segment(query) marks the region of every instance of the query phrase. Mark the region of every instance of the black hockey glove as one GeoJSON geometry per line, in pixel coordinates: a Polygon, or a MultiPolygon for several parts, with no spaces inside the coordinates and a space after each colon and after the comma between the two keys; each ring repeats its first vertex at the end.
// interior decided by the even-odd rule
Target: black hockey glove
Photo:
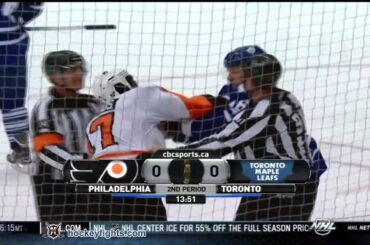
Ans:
{"type": "Polygon", "coordinates": [[[163,129],[166,133],[166,135],[170,137],[173,141],[178,142],[185,142],[187,138],[187,136],[182,133],[181,124],[181,122],[178,122],[174,121],[172,122],[163,122],[163,129]]]}
{"type": "Polygon", "coordinates": [[[211,102],[213,107],[216,108],[226,108],[228,104],[228,99],[226,97],[220,96],[215,96],[208,94],[203,94],[205,95],[200,95],[206,98],[211,102]]]}

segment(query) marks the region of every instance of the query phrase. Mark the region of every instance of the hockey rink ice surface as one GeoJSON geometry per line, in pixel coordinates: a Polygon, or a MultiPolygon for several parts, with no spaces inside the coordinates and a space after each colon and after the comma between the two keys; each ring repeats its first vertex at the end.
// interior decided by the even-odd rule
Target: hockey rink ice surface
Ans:
{"type": "MultiPolygon", "coordinates": [[[[349,165],[332,160],[326,173],[322,176],[314,211],[311,219],[319,218],[333,218],[336,220],[352,220],[361,221],[368,220],[370,215],[370,165],[368,160],[366,165],[357,166],[349,165]]],[[[37,220],[32,188],[29,177],[27,175],[19,173],[4,163],[0,168],[0,216],[2,221],[8,221],[12,220],[21,221],[32,221],[37,220]]],[[[202,205],[166,205],[168,214],[168,221],[232,221],[239,203],[239,198],[207,198],[206,204],[202,205]]],[[[334,157],[326,159],[334,159],[338,152],[340,152],[340,148],[336,148],[333,152],[334,157]]],[[[324,154],[326,147],[321,147],[324,154]]],[[[366,151],[369,157],[370,150],[366,151]]],[[[5,162],[4,156],[1,160],[5,162]]]]}
{"type": "MultiPolygon", "coordinates": [[[[29,84],[27,105],[30,109],[40,97],[46,93],[49,84],[42,75],[40,66],[43,54],[53,50],[70,49],[83,53],[87,61],[89,73],[86,78],[86,93],[90,92],[92,78],[105,70],[125,68],[137,78],[141,86],[157,84],[189,96],[206,93],[215,94],[226,82],[226,74],[222,67],[222,60],[226,53],[239,46],[256,43],[280,59],[285,70],[278,86],[293,92],[304,108],[308,131],[316,140],[327,162],[328,170],[322,175],[312,219],[319,218],[332,218],[336,220],[357,221],[370,220],[370,47],[365,44],[370,42],[369,3],[262,3],[191,3],[180,4],[176,3],[143,4],[139,3],[88,3],[76,3],[72,11],[71,3],[47,3],[45,11],[31,26],[63,26],[85,24],[116,24],[119,29],[111,31],[55,31],[30,33],[31,41],[29,52],[29,84]],[[124,9],[135,14],[129,15],[121,13],[124,9]],[[246,23],[245,15],[249,17],[246,23]]],[[[7,164],[5,157],[9,150],[3,126],[0,122],[0,220],[32,221],[37,220],[32,189],[29,176],[16,171],[7,164]]],[[[205,205],[166,205],[169,221],[232,221],[239,202],[239,198],[208,198],[205,205]]]]}

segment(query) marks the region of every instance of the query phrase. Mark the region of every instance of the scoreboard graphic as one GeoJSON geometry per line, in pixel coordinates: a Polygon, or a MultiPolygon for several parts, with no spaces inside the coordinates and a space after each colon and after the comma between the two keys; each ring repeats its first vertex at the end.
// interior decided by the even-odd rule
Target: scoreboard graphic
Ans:
{"type": "Polygon", "coordinates": [[[76,192],[89,193],[110,193],[118,198],[166,198],[167,203],[205,203],[207,197],[258,197],[264,194],[294,194],[297,184],[306,182],[310,177],[311,173],[308,163],[302,160],[235,160],[213,159],[174,159],[150,158],[145,160],[86,160],[72,161],[65,165],[64,172],[65,180],[74,187],[76,192]]]}

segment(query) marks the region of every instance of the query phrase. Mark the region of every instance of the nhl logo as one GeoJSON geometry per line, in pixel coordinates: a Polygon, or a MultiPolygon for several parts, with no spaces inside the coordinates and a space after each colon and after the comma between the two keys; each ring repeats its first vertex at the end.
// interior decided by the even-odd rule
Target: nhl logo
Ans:
{"type": "Polygon", "coordinates": [[[331,231],[336,230],[336,227],[334,226],[334,222],[328,219],[316,219],[313,223],[309,229],[309,230],[313,230],[317,235],[323,236],[328,235],[331,231]]]}

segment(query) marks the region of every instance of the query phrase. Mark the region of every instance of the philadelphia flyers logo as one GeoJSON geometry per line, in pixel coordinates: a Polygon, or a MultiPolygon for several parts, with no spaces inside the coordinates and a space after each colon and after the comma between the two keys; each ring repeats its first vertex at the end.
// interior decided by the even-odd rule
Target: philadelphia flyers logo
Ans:
{"type": "Polygon", "coordinates": [[[133,160],[82,160],[78,161],[72,161],[66,164],[64,170],[64,176],[66,181],[72,183],[130,183],[134,182],[137,178],[139,173],[139,166],[137,161],[133,160]]]}
{"type": "Polygon", "coordinates": [[[117,178],[115,179],[121,178],[127,174],[127,167],[126,163],[125,163],[121,161],[111,161],[106,168],[108,173],[112,178],[117,178]]]}
{"type": "Polygon", "coordinates": [[[113,160],[108,163],[106,167],[104,172],[103,172],[98,180],[98,183],[131,183],[137,178],[138,172],[138,166],[137,162],[133,160],[129,161],[113,160]]]}

